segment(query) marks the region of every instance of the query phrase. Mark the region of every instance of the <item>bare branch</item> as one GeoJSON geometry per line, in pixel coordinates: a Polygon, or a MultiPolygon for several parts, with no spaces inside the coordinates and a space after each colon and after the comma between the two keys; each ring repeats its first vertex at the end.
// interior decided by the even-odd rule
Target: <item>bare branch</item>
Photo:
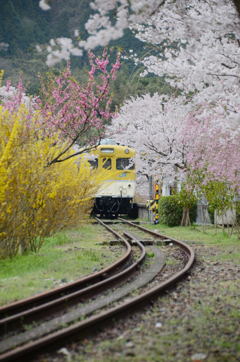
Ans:
{"type": "Polygon", "coordinates": [[[234,74],[220,74],[210,73],[206,73],[209,75],[220,77],[231,77],[240,78],[240,76],[238,76],[234,74]]]}

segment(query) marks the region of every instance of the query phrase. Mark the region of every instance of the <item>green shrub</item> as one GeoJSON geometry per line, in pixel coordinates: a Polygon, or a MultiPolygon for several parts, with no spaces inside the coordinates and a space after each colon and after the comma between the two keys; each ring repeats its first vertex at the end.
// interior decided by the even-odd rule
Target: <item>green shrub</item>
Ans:
{"type": "Polygon", "coordinates": [[[236,201],[236,205],[235,203],[236,207],[236,219],[237,225],[240,225],[240,201],[236,201]]]}
{"type": "MultiPolygon", "coordinates": [[[[160,222],[169,226],[176,226],[180,225],[182,217],[183,209],[183,208],[180,204],[177,195],[173,195],[171,196],[162,196],[159,201],[159,220],[160,222]]],[[[197,209],[197,205],[195,204],[194,206],[190,208],[190,219],[193,223],[196,219],[197,209]]]]}
{"type": "Polygon", "coordinates": [[[208,211],[211,223],[214,224],[214,210],[212,208],[208,208],[208,211]]]}
{"type": "Polygon", "coordinates": [[[196,221],[197,217],[197,201],[190,209],[190,214],[189,212],[191,223],[194,223],[196,221]]]}

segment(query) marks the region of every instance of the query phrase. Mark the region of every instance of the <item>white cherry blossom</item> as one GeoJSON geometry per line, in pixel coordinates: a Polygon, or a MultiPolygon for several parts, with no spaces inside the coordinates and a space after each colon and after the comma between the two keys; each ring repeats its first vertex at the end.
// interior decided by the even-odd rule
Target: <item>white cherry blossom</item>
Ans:
{"type": "Polygon", "coordinates": [[[135,25],[136,36],[143,41],[153,44],[156,50],[154,54],[137,61],[144,65],[146,69],[145,73],[150,72],[158,76],[165,76],[170,84],[187,92],[201,91],[209,85],[223,88],[223,93],[226,89],[230,89],[236,85],[239,86],[240,82],[240,19],[232,1],[222,0],[204,1],[192,0],[188,1],[184,0],[179,0],[175,2],[167,0],[158,13],[152,16],[146,24],[135,25]],[[159,47],[159,54],[156,53],[159,47]]]}

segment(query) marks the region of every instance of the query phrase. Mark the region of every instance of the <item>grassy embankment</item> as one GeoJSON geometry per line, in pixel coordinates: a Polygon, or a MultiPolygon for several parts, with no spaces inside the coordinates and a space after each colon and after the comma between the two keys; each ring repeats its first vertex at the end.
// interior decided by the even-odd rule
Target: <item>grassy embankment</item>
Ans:
{"type": "Polygon", "coordinates": [[[90,224],[83,225],[77,229],[62,232],[46,239],[44,246],[40,249],[39,253],[29,253],[28,255],[18,256],[11,259],[0,260],[0,306],[12,301],[27,297],[61,285],[61,284],[75,280],[85,275],[101,269],[110,264],[117,258],[116,254],[109,250],[107,246],[100,245],[99,243],[111,239],[111,235],[103,230],[101,226],[90,224]]]}

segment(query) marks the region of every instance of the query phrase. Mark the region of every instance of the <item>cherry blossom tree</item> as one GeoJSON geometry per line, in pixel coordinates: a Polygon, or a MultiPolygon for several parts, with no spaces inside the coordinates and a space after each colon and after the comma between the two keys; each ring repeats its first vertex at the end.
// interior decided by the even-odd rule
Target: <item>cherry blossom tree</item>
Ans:
{"type": "MultiPolygon", "coordinates": [[[[191,99],[183,97],[171,98],[155,94],[154,96],[146,95],[127,101],[114,121],[108,131],[117,141],[129,144],[137,149],[138,153],[137,165],[142,174],[151,175],[158,175],[161,181],[170,182],[186,180],[186,175],[195,171],[202,171],[205,175],[205,182],[211,179],[215,179],[229,183],[235,188],[240,186],[240,174],[239,170],[240,148],[240,138],[239,114],[235,113],[235,117],[229,116],[230,112],[224,103],[207,102],[200,105],[198,97],[191,99]]],[[[237,108],[239,113],[240,107],[240,101],[237,108]]]]}
{"type": "Polygon", "coordinates": [[[108,133],[119,142],[127,144],[137,149],[137,168],[142,174],[149,175],[158,175],[162,181],[172,181],[181,175],[186,168],[186,153],[188,149],[188,144],[181,138],[183,122],[187,114],[188,106],[186,99],[183,97],[179,97],[170,99],[166,96],[154,95],[145,95],[141,97],[133,98],[125,103],[121,109],[119,115],[113,119],[112,124],[108,129],[108,133]]]}
{"type": "Polygon", "coordinates": [[[186,117],[184,126],[182,130],[182,135],[185,141],[190,145],[188,153],[186,157],[186,161],[191,171],[196,170],[203,170],[205,178],[204,183],[214,180],[227,183],[230,187],[236,190],[240,190],[240,168],[239,164],[240,156],[240,126],[239,128],[240,118],[239,114],[240,108],[240,103],[239,101],[238,110],[234,117],[229,117],[229,113],[224,103],[210,103],[195,107],[186,117]]]}
{"type": "Polygon", "coordinates": [[[238,13],[232,1],[221,0],[215,1],[197,1],[197,0],[185,1],[185,0],[174,2],[170,0],[165,2],[160,11],[153,15],[146,24],[137,24],[133,27],[136,32],[136,36],[143,41],[149,43],[153,46],[153,50],[152,54],[140,60],[135,57],[135,61],[141,63],[145,66],[145,71],[143,75],[151,72],[158,76],[164,76],[172,86],[178,87],[186,93],[205,90],[204,96],[207,98],[221,95],[224,97],[225,93],[237,94],[239,90],[240,74],[240,64],[239,60],[240,52],[240,21],[238,13]]]}
{"type": "MultiPolygon", "coordinates": [[[[188,44],[188,49],[194,50],[194,45],[190,40],[194,39],[202,43],[203,49],[202,55],[205,55],[205,50],[208,44],[219,44],[219,41],[227,42],[225,34],[235,34],[238,27],[239,29],[239,4],[238,0],[233,1],[221,0],[208,1],[204,0],[200,2],[196,0],[181,0],[177,1],[169,0],[154,0],[150,1],[146,0],[94,0],[90,2],[90,6],[94,12],[86,23],[85,26],[89,34],[87,40],[78,42],[63,37],[50,41],[48,48],[49,55],[47,61],[50,66],[63,59],[69,59],[70,55],[82,55],[81,49],[93,49],[97,46],[107,46],[111,40],[115,40],[123,36],[124,30],[137,24],[143,24],[143,28],[137,28],[143,33],[140,39],[148,41],[156,45],[160,44],[163,38],[164,42],[175,41],[180,42],[183,44],[188,44]],[[216,35],[224,29],[223,37],[216,35]]],[[[51,2],[47,0],[41,0],[38,5],[45,11],[50,9],[51,2]]],[[[196,61],[195,56],[190,56],[189,61],[196,61]]],[[[229,59],[224,59],[225,64],[229,67],[229,59]]],[[[76,35],[79,31],[76,29],[76,35]]]]}
{"type": "MultiPolygon", "coordinates": [[[[128,28],[130,24],[133,24],[137,22],[143,22],[158,10],[161,5],[165,0],[137,0],[133,0],[129,1],[125,0],[94,0],[89,3],[91,8],[94,13],[90,17],[86,23],[85,27],[89,35],[87,40],[76,41],[76,39],[70,39],[65,37],[61,37],[57,39],[51,39],[47,49],[48,52],[47,63],[50,67],[63,59],[69,60],[71,55],[82,56],[82,49],[91,50],[99,46],[107,46],[111,40],[115,40],[122,37],[124,34],[124,30],[128,28]]],[[[51,2],[47,0],[40,0],[39,3],[40,8],[45,11],[51,10],[51,2]]],[[[76,38],[78,37],[78,29],[75,30],[76,38]]],[[[38,47],[39,51],[42,48],[38,47]]]]}
{"type": "Polygon", "coordinates": [[[204,169],[208,175],[229,182],[234,185],[239,185],[238,171],[239,150],[238,152],[240,119],[239,115],[240,61],[240,26],[239,15],[233,1],[224,0],[216,1],[176,1],[166,0],[160,10],[156,13],[144,24],[136,24],[131,27],[135,29],[137,37],[151,45],[153,50],[152,55],[140,59],[135,55],[131,58],[138,64],[146,66],[142,76],[149,73],[164,77],[172,86],[177,88],[188,97],[188,111],[181,127],[182,139],[187,142],[188,148],[186,160],[188,167],[195,169],[204,169]]]}

